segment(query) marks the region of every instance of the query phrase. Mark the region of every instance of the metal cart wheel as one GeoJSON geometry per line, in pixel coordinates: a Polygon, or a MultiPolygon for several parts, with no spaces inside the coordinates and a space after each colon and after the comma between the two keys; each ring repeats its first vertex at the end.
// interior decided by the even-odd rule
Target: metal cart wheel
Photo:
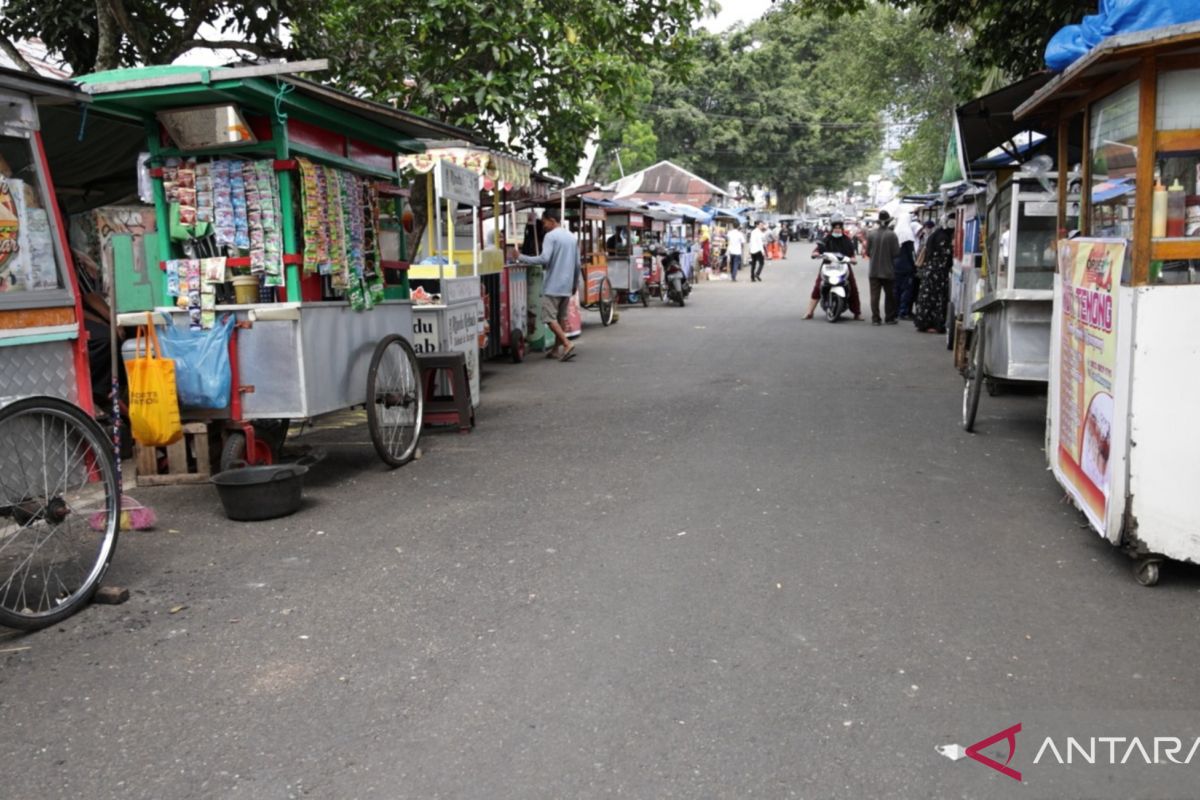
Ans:
{"type": "Polygon", "coordinates": [[[967,371],[963,397],[963,411],[962,424],[965,431],[973,434],[977,414],[981,389],[986,377],[984,373],[984,325],[981,319],[976,325],[972,336],[970,356],[967,371]]]}
{"type": "Polygon", "coordinates": [[[0,409],[0,625],[31,631],[54,624],[76,612],[92,598],[110,563],[118,538],[120,514],[120,487],[111,442],[103,429],[80,409],[58,398],[31,397],[17,400],[0,409]]]}
{"type": "Polygon", "coordinates": [[[610,281],[606,276],[601,283],[598,305],[602,326],[608,326],[612,323],[614,316],[614,292],[610,281]]]}
{"type": "Polygon", "coordinates": [[[370,363],[367,380],[366,405],[369,431],[375,448],[381,459],[390,467],[399,467],[411,461],[416,452],[422,427],[424,398],[421,383],[420,370],[416,355],[410,343],[400,335],[392,334],[381,339],[376,346],[370,363]]]}
{"type": "Polygon", "coordinates": [[[524,332],[517,328],[512,331],[510,337],[510,356],[513,363],[520,363],[524,361],[526,356],[527,348],[524,332]]]}
{"type": "Polygon", "coordinates": [[[1163,559],[1153,558],[1146,558],[1138,560],[1135,570],[1135,580],[1141,585],[1147,587],[1152,587],[1158,583],[1160,575],[1160,566],[1163,559]]]}
{"type": "Polygon", "coordinates": [[[276,451],[265,438],[259,438],[256,430],[254,453],[248,453],[246,435],[240,431],[232,431],[226,435],[220,454],[218,462],[218,469],[222,472],[241,466],[255,466],[274,464],[276,451]]]}

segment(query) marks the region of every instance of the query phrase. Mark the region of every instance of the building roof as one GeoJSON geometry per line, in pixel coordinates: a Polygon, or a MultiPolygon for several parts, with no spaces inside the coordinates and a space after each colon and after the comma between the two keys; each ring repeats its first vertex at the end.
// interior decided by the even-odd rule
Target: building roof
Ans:
{"type": "Polygon", "coordinates": [[[645,196],[671,196],[681,198],[694,198],[698,199],[715,195],[727,196],[727,191],[666,159],[651,166],[622,178],[604,187],[619,197],[634,195],[645,196]]]}

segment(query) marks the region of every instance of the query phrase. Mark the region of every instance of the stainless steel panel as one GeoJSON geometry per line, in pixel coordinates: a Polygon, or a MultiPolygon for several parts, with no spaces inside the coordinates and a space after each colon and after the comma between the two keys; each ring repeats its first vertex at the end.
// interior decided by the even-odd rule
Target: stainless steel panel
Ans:
{"type": "Polygon", "coordinates": [[[376,343],[386,336],[395,333],[411,341],[413,333],[412,307],[408,301],[387,301],[369,311],[355,312],[344,304],[322,304],[306,305],[301,308],[301,355],[304,377],[305,415],[310,417],[364,403],[368,368],[376,343]]]}
{"type": "Polygon", "coordinates": [[[62,340],[41,343],[0,346],[0,397],[44,394],[59,397],[74,403],[79,403],[73,348],[75,340],[62,340]]]}
{"type": "Polygon", "coordinates": [[[985,368],[989,375],[1006,380],[1044,382],[1049,380],[1051,317],[1053,310],[1053,301],[1005,301],[991,305],[985,312],[986,337],[985,368]]]}

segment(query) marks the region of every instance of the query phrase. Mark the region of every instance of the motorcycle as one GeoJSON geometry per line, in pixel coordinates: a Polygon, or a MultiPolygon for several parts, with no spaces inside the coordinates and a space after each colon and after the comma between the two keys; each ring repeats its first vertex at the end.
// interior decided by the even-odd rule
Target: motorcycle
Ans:
{"type": "Polygon", "coordinates": [[[665,289],[664,300],[668,302],[675,302],[682,308],[685,304],[685,300],[691,291],[691,285],[681,266],[678,251],[672,250],[662,258],[663,278],[665,289]]]}
{"type": "Polygon", "coordinates": [[[837,321],[849,307],[849,290],[850,268],[854,260],[846,256],[835,253],[827,253],[822,256],[821,271],[820,303],[828,321],[832,323],[837,321]]]}

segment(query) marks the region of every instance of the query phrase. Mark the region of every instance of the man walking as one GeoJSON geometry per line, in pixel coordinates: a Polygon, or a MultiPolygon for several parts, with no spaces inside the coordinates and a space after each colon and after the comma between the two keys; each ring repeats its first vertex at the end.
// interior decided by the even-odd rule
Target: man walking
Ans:
{"type": "Polygon", "coordinates": [[[739,269],[740,269],[746,242],[745,236],[738,225],[730,228],[726,238],[727,251],[729,258],[729,264],[732,281],[736,282],[739,269]]]}
{"type": "Polygon", "coordinates": [[[887,211],[879,211],[879,225],[867,237],[867,254],[870,261],[869,274],[872,320],[872,325],[879,325],[885,322],[890,325],[897,324],[897,317],[894,272],[894,261],[900,250],[898,237],[890,227],[891,217],[887,211]],[[881,321],[880,312],[880,293],[885,293],[885,318],[881,321]]]}
{"type": "Polygon", "coordinates": [[[559,209],[549,208],[542,213],[542,221],[546,232],[541,255],[519,255],[520,263],[541,265],[545,267],[542,305],[544,318],[555,337],[555,343],[546,357],[569,361],[576,355],[575,347],[568,339],[565,332],[570,298],[575,292],[580,269],[580,257],[576,239],[561,223],[559,209]]]}
{"type": "Polygon", "coordinates": [[[761,274],[765,264],[766,230],[766,222],[759,221],[753,229],[749,238],[749,250],[752,275],[751,280],[761,282],[761,274]]]}

